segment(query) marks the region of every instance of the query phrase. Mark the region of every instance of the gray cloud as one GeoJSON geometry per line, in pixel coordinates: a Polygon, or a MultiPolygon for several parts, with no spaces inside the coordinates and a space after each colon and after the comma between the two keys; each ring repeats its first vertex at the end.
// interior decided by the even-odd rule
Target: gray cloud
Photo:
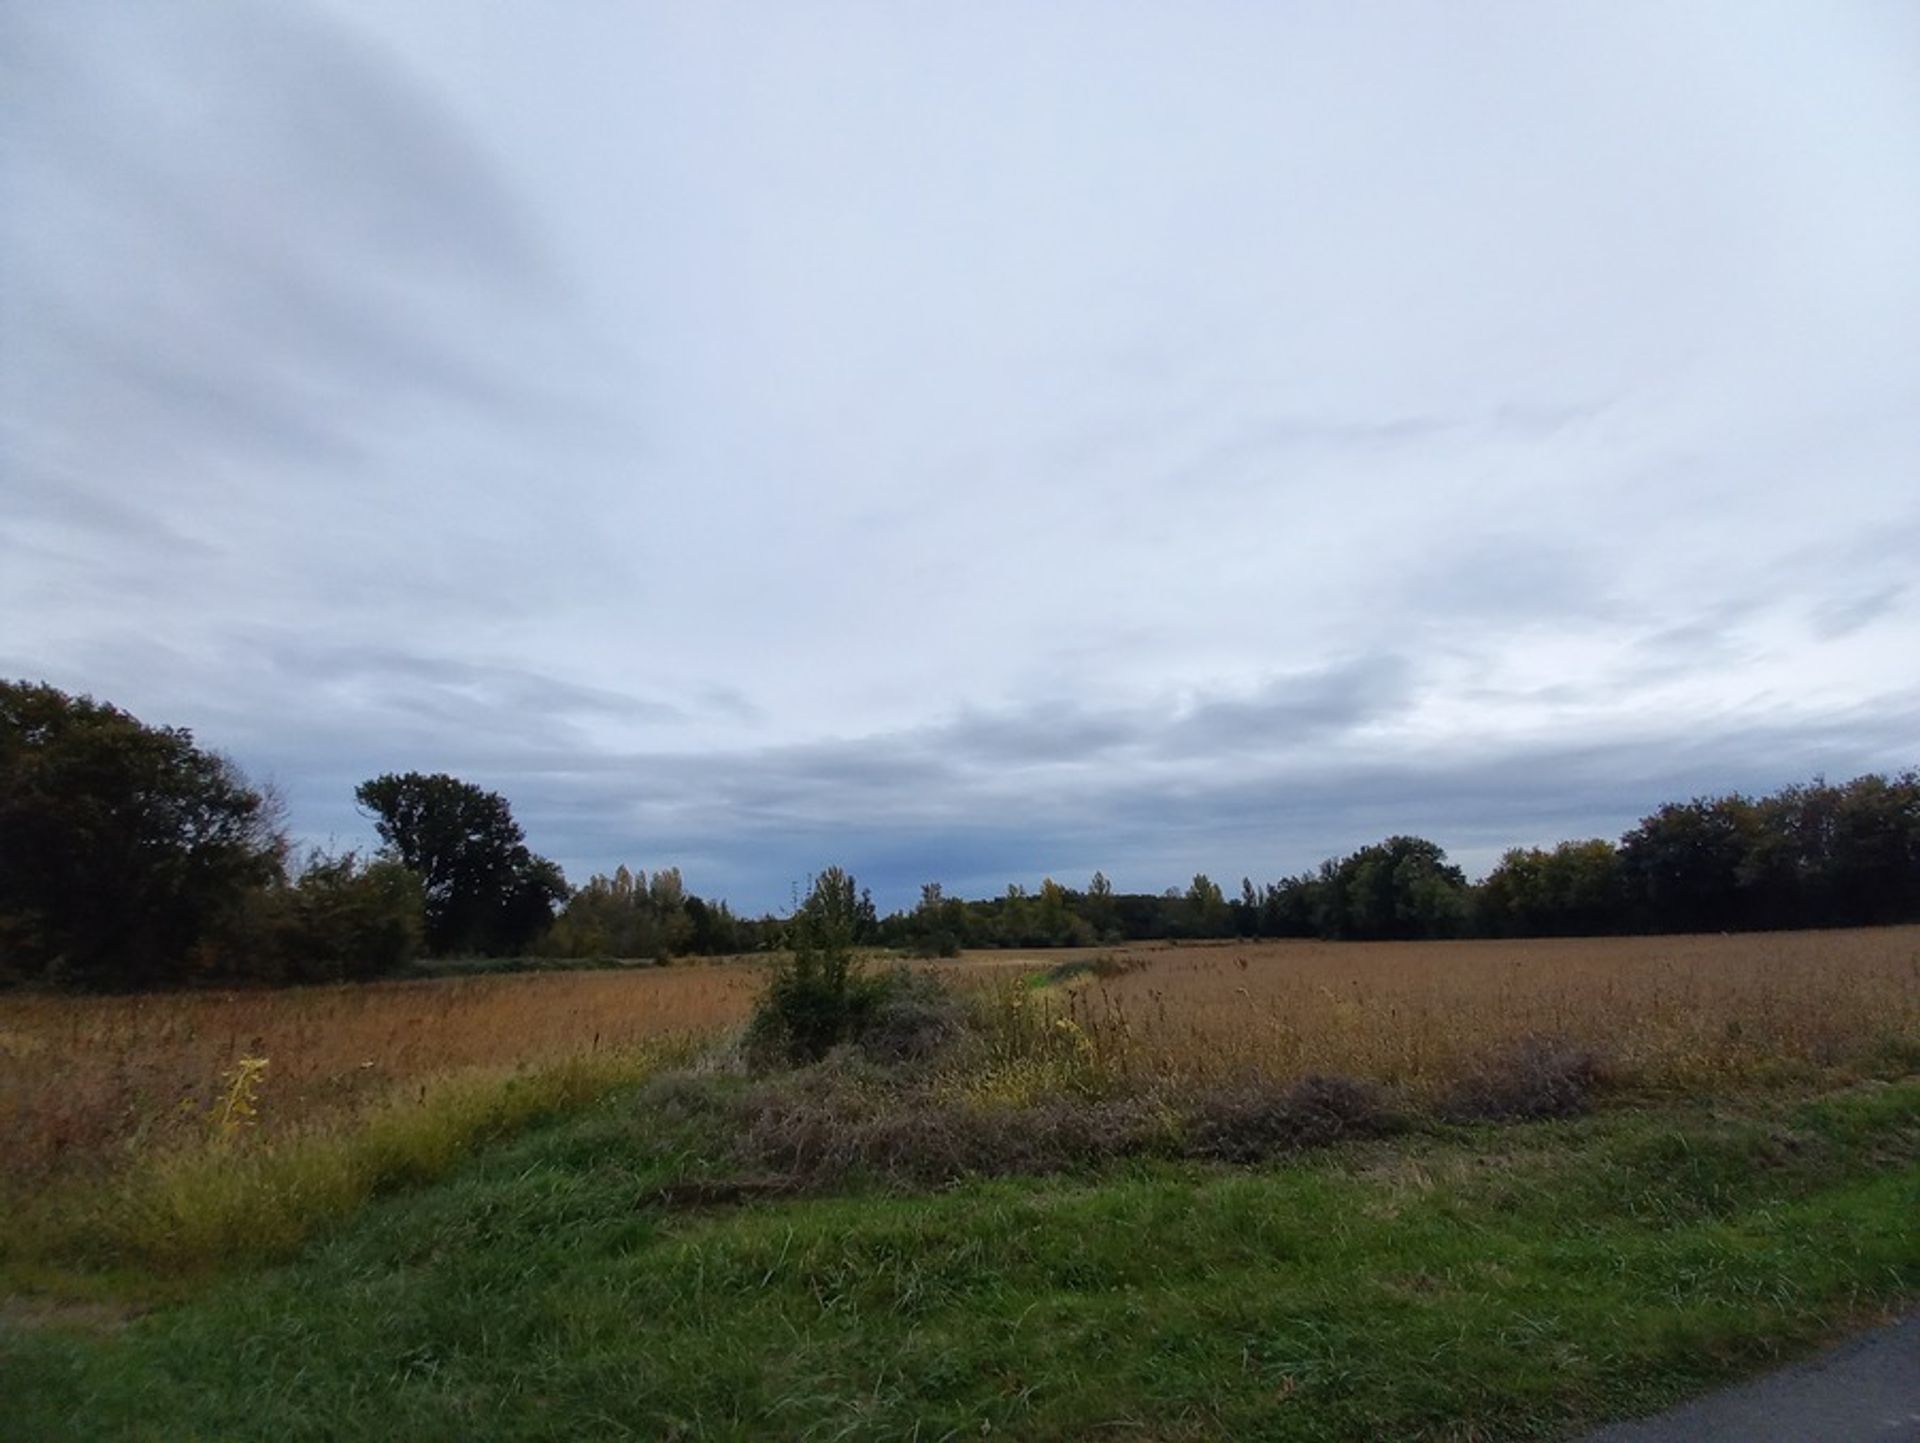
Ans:
{"type": "Polygon", "coordinates": [[[1219,878],[1271,880],[1395,831],[1432,835],[1475,871],[1486,869],[1504,848],[1588,835],[1615,836],[1663,801],[1728,790],[1760,791],[1821,772],[1834,776],[1913,765],[1920,693],[1904,693],[1859,709],[1812,719],[1761,718],[1703,731],[1664,727],[1613,739],[1462,749],[1445,755],[1235,758],[1199,776],[1153,771],[1047,769],[1020,773],[990,797],[968,773],[915,738],[866,738],[795,753],[627,758],[588,778],[529,774],[519,784],[529,819],[567,818],[559,833],[586,840],[592,855],[700,859],[703,884],[770,907],[785,899],[785,880],[836,859],[848,863],[889,903],[905,903],[929,879],[981,893],[1050,874],[1081,882],[1099,867],[1128,887],[1154,891],[1204,869],[1219,878]]]}
{"type": "Polygon", "coordinates": [[[1810,618],[1815,634],[1824,640],[1837,640],[1850,635],[1893,613],[1910,589],[1906,583],[1891,583],[1876,587],[1851,597],[1835,597],[1817,605],[1810,618]]]}
{"type": "Polygon", "coordinates": [[[931,877],[974,889],[1103,867],[1130,887],[1297,868],[1391,830],[1427,831],[1478,866],[1505,844],[1616,830],[1664,797],[1912,762],[1916,593],[1920,171],[1919,32],[1898,8],[1462,13],[1189,6],[935,7],[889,18],[760,8],[751,27],[698,4],[616,12],[327,0],[265,5],[9,6],[0,51],[0,664],[187,726],[287,789],[303,833],[365,840],[351,788],[385,769],[450,769],[510,795],[537,844],[575,870],[681,862],[697,887],[772,906],[805,870],[842,859],[896,901],[931,877]]]}
{"type": "Polygon", "coordinates": [[[1383,655],[1327,668],[1323,671],[1268,680],[1249,696],[1202,699],[1168,728],[1160,749],[1171,754],[1203,758],[1230,758],[1252,751],[1296,752],[1309,743],[1322,741],[1384,716],[1407,701],[1411,692],[1411,668],[1401,656],[1383,655]]]}

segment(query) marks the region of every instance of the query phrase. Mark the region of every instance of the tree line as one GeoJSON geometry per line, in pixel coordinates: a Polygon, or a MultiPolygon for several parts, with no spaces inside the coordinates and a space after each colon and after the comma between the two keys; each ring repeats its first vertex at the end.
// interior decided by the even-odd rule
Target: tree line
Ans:
{"type": "Polygon", "coordinates": [[[354,797],[381,840],[375,856],[316,849],[296,857],[277,796],[250,783],[233,761],[198,746],[187,728],[147,725],[118,707],[36,682],[0,682],[0,983],[123,989],[210,982],[348,982],[390,974],[418,955],[663,958],[680,953],[722,953],[779,946],[785,924],[773,918],[745,920],[685,889],[675,868],[648,877],[624,869],[571,889],[558,865],[532,851],[505,797],[447,774],[389,773],[359,784],[354,797]]]}
{"type": "Polygon", "coordinates": [[[982,946],[1039,947],[1185,938],[1317,938],[1331,940],[1399,940],[1761,930],[1879,925],[1920,920],[1920,772],[1866,776],[1836,786],[1817,780],[1756,798],[1736,794],[1665,804],[1615,841],[1591,839],[1509,850],[1486,878],[1474,884],[1432,840],[1399,835],[1262,886],[1245,877],[1233,896],[1204,874],[1161,894],[1121,894],[1098,872],[1083,891],[1047,879],[1034,894],[1016,885],[992,900],[962,901],[929,883],[917,908],[884,919],[880,939],[930,955],[982,946]]]}
{"type": "MultiPolygon", "coordinates": [[[[418,954],[650,959],[769,950],[787,945],[792,919],[741,916],[686,889],[678,869],[616,870],[571,888],[557,865],[533,852],[503,796],[445,774],[387,774],[361,783],[354,796],[381,840],[377,854],[293,852],[279,801],[181,728],[149,726],[112,705],[26,681],[0,683],[0,982],[127,989],[203,981],[344,981],[388,974],[418,954]]],[[[962,899],[929,882],[915,907],[880,917],[870,895],[835,868],[851,942],[938,957],[969,947],[1050,947],[1161,939],[1297,937],[1380,940],[1840,927],[1920,920],[1920,773],[1790,786],[1761,798],[1727,795],[1664,805],[1622,836],[1508,851],[1486,879],[1474,884],[1431,840],[1399,835],[1262,886],[1245,877],[1231,896],[1205,874],[1159,894],[1121,893],[1099,872],[1080,890],[1051,879],[986,899],[962,899]]]]}

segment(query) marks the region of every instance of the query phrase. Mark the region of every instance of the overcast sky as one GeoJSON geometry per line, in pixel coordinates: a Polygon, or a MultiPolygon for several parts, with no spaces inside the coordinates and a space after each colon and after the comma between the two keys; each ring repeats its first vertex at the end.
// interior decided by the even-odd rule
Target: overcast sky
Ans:
{"type": "Polygon", "coordinates": [[[1881,4],[831,4],[103,3],[0,0],[0,667],[183,726],[285,791],[302,837],[364,843],[352,787],[382,770],[446,770],[498,790],[567,873],[679,863],[691,887],[752,910],[786,903],[792,878],[839,860],[894,905],[932,878],[969,894],[1106,870],[1124,890],[1278,876],[1397,830],[1428,834],[1476,873],[1508,845],[1617,833],[1661,800],[1920,763],[1920,6],[1881,4]]]}

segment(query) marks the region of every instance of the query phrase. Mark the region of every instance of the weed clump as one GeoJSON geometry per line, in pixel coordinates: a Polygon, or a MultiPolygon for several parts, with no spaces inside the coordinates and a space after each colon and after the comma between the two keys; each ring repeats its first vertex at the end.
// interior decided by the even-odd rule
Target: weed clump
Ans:
{"type": "Polygon", "coordinates": [[[1102,953],[1090,958],[1073,959],[1050,967],[1036,978],[1038,984],[1044,986],[1058,985],[1083,977],[1091,977],[1103,980],[1113,979],[1146,966],[1144,959],[1109,953],[1102,953]]]}
{"type": "Polygon", "coordinates": [[[973,1178],[1083,1173],[1126,1159],[1157,1158],[1252,1164],[1355,1138],[1382,1135],[1401,1125],[1376,1089],[1347,1078],[1310,1077],[1286,1086],[1264,1083],[1186,1092],[1133,1091],[1106,1095],[1051,1091],[1014,1103],[956,1092],[937,1072],[883,1065],[845,1046],[815,1065],[746,1081],[717,1075],[658,1080],[641,1102],[664,1125],[692,1129],[702,1158],[700,1189],[676,1197],[680,1201],[721,1202],[735,1181],[745,1195],[822,1192],[860,1183],[904,1191],[973,1178]]]}
{"type": "Polygon", "coordinates": [[[853,1042],[861,1057],[881,1066],[926,1064],[948,1051],[967,1029],[967,1013],[959,1001],[934,977],[898,967],[878,977],[879,993],[853,1042]]]}
{"type": "Polygon", "coordinates": [[[1394,1129],[1399,1121],[1376,1086],[1345,1076],[1309,1075],[1285,1087],[1264,1081],[1209,1090],[1198,1097],[1192,1107],[1185,1149],[1190,1155],[1230,1162],[1253,1162],[1305,1148],[1323,1146],[1356,1137],[1377,1136],[1394,1129]]]}
{"type": "Polygon", "coordinates": [[[1607,1079],[1607,1068],[1595,1051],[1552,1038],[1535,1036],[1524,1039],[1490,1055],[1483,1063],[1459,1079],[1440,1100],[1438,1111],[1448,1121],[1516,1121],[1574,1117],[1589,1112],[1595,1094],[1607,1079]]]}
{"type": "Polygon", "coordinates": [[[796,1186],[814,1191],[854,1179],[904,1186],[942,1184],[970,1177],[1044,1174],[1085,1168],[1113,1158],[1164,1150],[1170,1136],[1155,1109],[1144,1099],[1089,1100],[1061,1096],[1020,1108],[998,1108],[942,1099],[843,1054],[819,1068],[764,1084],[747,1099],[736,1140],[739,1163],[758,1173],[771,1172],[790,1178],[796,1186]]]}

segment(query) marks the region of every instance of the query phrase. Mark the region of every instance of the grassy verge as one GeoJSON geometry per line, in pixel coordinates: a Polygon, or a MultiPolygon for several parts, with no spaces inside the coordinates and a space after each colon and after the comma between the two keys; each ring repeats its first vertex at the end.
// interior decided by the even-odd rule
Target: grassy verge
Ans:
{"type": "Polygon", "coordinates": [[[1920,1292],[1920,1081],[1795,1102],[1629,1111],[1523,1126],[1422,1126],[1392,1139],[1351,1142],[1252,1169],[1159,1158],[1107,1161],[1050,1176],[962,1182],[931,1193],[842,1176],[830,1195],[766,1196],[703,1110],[664,1106],[660,1087],[620,1093],[467,1160],[440,1185],[385,1199],[281,1268],[226,1282],[110,1336],[46,1326],[0,1332],[15,1431],[34,1438],[938,1438],[1529,1439],[1645,1408],[1767,1361],[1920,1292]]]}
{"type": "Polygon", "coordinates": [[[0,1236],[0,1281],[8,1288],[82,1296],[108,1294],[146,1298],[178,1295],[213,1274],[289,1258],[309,1239],[385,1193],[442,1178],[482,1144],[501,1139],[686,1059],[689,1043],[664,1043],[575,1056],[540,1068],[445,1077],[340,1123],[316,1125],[264,1145],[216,1137],[139,1156],[123,1171],[99,1180],[69,1181],[29,1197],[10,1199],[8,1226],[0,1236]]]}

